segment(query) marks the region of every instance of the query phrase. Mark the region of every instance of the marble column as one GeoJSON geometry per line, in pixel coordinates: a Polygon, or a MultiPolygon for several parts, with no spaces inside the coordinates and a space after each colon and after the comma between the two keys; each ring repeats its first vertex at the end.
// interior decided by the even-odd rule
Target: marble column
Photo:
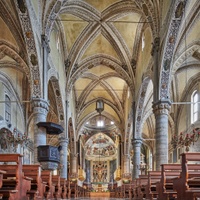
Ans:
{"type": "Polygon", "coordinates": [[[134,151],[133,162],[133,179],[138,178],[140,174],[140,166],[141,162],[140,158],[141,150],[142,140],[140,139],[133,139],[132,142],[133,147],[134,151]]]}
{"type": "Polygon", "coordinates": [[[67,173],[68,169],[68,158],[67,160],[68,156],[67,153],[69,140],[67,138],[61,137],[59,139],[60,145],[62,148],[62,150],[60,152],[60,165],[61,163],[60,175],[61,177],[67,179],[68,175],[67,173]]]}
{"type": "Polygon", "coordinates": [[[155,116],[156,124],[155,132],[156,146],[156,150],[155,154],[156,154],[155,158],[156,164],[156,170],[160,170],[160,165],[163,164],[168,163],[168,115],[170,108],[171,102],[168,100],[163,100],[153,104],[153,111],[155,116]]]}
{"type": "Polygon", "coordinates": [[[48,70],[48,55],[50,52],[49,41],[46,35],[42,35],[41,37],[42,47],[42,58],[43,74],[43,97],[44,99],[48,99],[48,76],[47,78],[48,72],[47,74],[48,70]]]}
{"type": "Polygon", "coordinates": [[[39,128],[38,129],[37,123],[42,122],[46,122],[46,119],[49,107],[49,103],[45,100],[41,98],[33,98],[32,101],[33,116],[34,130],[34,163],[38,163],[38,158],[37,147],[40,145],[46,145],[46,128],[41,127],[39,128]]]}

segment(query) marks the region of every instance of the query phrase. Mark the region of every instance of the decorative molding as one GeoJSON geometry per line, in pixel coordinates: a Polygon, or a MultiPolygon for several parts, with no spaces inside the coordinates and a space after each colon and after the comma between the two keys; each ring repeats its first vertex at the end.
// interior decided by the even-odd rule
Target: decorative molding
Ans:
{"type": "Polygon", "coordinates": [[[56,102],[58,111],[58,115],[59,123],[62,127],[65,127],[65,121],[64,108],[62,100],[62,98],[59,85],[58,81],[52,81],[53,89],[54,89],[54,93],[56,96],[56,102]]]}
{"type": "Polygon", "coordinates": [[[147,88],[148,85],[150,80],[149,78],[145,78],[143,81],[142,85],[140,89],[138,100],[136,111],[135,118],[135,122],[132,123],[135,123],[135,128],[134,132],[136,134],[132,136],[135,138],[141,138],[142,119],[143,115],[144,107],[144,101],[146,96],[147,88]]]}
{"type": "Polygon", "coordinates": [[[199,61],[200,61],[200,53],[197,49],[192,55],[192,57],[193,57],[199,61]]]}
{"type": "Polygon", "coordinates": [[[181,1],[183,0],[177,0],[175,5],[173,13],[171,18],[171,22],[169,27],[169,31],[167,36],[166,43],[164,47],[163,57],[161,65],[162,66],[161,71],[160,90],[159,99],[168,99],[169,95],[170,81],[170,77],[171,73],[170,72],[173,54],[174,54],[174,50],[177,37],[179,30],[180,25],[182,20],[183,12],[183,8],[180,8],[180,3],[181,5],[184,1],[184,5],[186,4],[187,0],[181,1]]]}
{"type": "Polygon", "coordinates": [[[191,44],[193,45],[189,47],[182,52],[181,53],[181,54],[177,56],[176,60],[174,60],[172,71],[172,74],[175,74],[177,70],[181,67],[184,62],[185,62],[186,58],[188,58],[192,56],[193,57],[195,56],[195,52],[198,52],[200,49],[200,44],[191,44]]]}
{"type": "MultiPolygon", "coordinates": [[[[38,60],[37,54],[35,41],[33,33],[33,31],[30,18],[27,10],[26,8],[25,12],[21,12],[16,1],[15,0],[16,8],[18,8],[18,13],[24,37],[26,43],[26,47],[28,55],[28,60],[31,73],[31,89],[32,89],[31,93],[33,97],[41,97],[42,93],[41,89],[40,76],[40,72],[38,63],[37,59],[38,60]]],[[[26,3],[24,1],[24,3],[26,7],[26,3]]]]}
{"type": "Polygon", "coordinates": [[[143,14],[150,26],[152,31],[153,35],[154,38],[158,37],[160,24],[159,11],[155,9],[153,4],[152,1],[142,0],[136,0],[137,5],[139,6],[142,11],[143,9],[143,14]]]}

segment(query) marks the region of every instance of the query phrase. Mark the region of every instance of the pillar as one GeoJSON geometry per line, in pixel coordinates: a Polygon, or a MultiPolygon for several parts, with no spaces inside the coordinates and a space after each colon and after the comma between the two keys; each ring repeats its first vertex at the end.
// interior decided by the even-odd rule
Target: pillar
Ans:
{"type": "Polygon", "coordinates": [[[60,152],[60,165],[61,163],[60,175],[61,177],[67,179],[68,173],[67,175],[68,167],[68,158],[67,160],[68,156],[67,153],[69,140],[66,138],[60,137],[59,139],[60,145],[62,148],[62,150],[60,152]]]}
{"type": "Polygon", "coordinates": [[[156,155],[155,159],[156,163],[156,170],[160,170],[160,165],[168,163],[168,115],[170,108],[171,102],[168,100],[163,100],[153,104],[153,111],[155,116],[156,124],[155,131],[156,131],[155,135],[156,143],[156,155]]]}
{"type": "Polygon", "coordinates": [[[134,151],[133,162],[133,179],[138,178],[140,173],[140,165],[141,161],[140,160],[141,148],[142,140],[140,139],[133,139],[132,142],[133,147],[134,151]]]}
{"type": "Polygon", "coordinates": [[[37,147],[40,145],[46,145],[46,128],[42,127],[38,128],[37,123],[42,122],[46,122],[46,119],[49,107],[49,103],[45,100],[41,98],[33,98],[32,101],[33,114],[34,132],[34,163],[38,163],[37,147]]]}

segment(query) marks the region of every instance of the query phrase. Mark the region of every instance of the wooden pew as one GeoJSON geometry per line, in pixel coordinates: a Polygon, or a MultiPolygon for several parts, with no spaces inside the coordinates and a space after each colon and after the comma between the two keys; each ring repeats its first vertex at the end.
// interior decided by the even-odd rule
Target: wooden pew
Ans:
{"type": "Polygon", "coordinates": [[[0,170],[0,189],[2,187],[3,181],[3,174],[6,174],[6,171],[2,170],[0,170]]]}
{"type": "Polygon", "coordinates": [[[120,198],[121,194],[121,186],[117,186],[115,192],[115,198],[120,198]]]}
{"type": "Polygon", "coordinates": [[[77,189],[77,183],[75,182],[70,181],[69,188],[70,186],[69,193],[69,198],[77,198],[78,194],[76,193],[78,192],[77,189]]]}
{"type": "Polygon", "coordinates": [[[136,184],[134,192],[134,198],[138,199],[142,199],[146,197],[145,188],[148,182],[148,175],[139,175],[139,178],[136,179],[136,184]]]}
{"type": "Polygon", "coordinates": [[[71,195],[70,186],[70,181],[68,179],[66,182],[67,194],[67,198],[70,199],[70,193],[71,195]]]}
{"type": "Polygon", "coordinates": [[[182,171],[180,176],[181,177],[174,180],[173,183],[174,190],[178,191],[177,192],[177,200],[191,200],[195,199],[195,196],[198,196],[200,192],[200,164],[189,164],[191,161],[196,163],[200,161],[200,153],[196,152],[197,153],[183,153],[181,156],[181,161],[182,171]]]}
{"type": "MultiPolygon", "coordinates": [[[[0,189],[2,187],[3,183],[3,174],[6,174],[6,171],[0,170],[0,189]]],[[[0,194],[0,199],[4,198],[3,197],[3,194],[0,194]]]]}
{"type": "Polygon", "coordinates": [[[33,180],[31,182],[31,189],[27,193],[29,197],[29,199],[35,199],[33,200],[42,199],[44,198],[44,192],[46,184],[46,183],[43,182],[41,176],[41,168],[40,164],[34,164],[32,165],[23,165],[23,169],[24,175],[32,178],[33,180]]]}
{"type": "Polygon", "coordinates": [[[52,172],[47,170],[42,170],[41,173],[42,181],[45,182],[46,182],[46,184],[44,192],[44,197],[47,199],[52,199],[54,198],[55,186],[53,185],[52,178],[52,172]]]}
{"type": "Polygon", "coordinates": [[[61,197],[62,199],[66,199],[67,197],[67,180],[64,178],[60,178],[61,192],[61,197]]]}
{"type": "Polygon", "coordinates": [[[157,186],[158,198],[156,199],[161,200],[165,200],[172,199],[176,198],[177,194],[177,192],[173,190],[173,180],[180,177],[181,169],[181,164],[162,164],[161,167],[161,177],[160,182],[155,186],[157,186]]]}
{"type": "Polygon", "coordinates": [[[6,164],[0,165],[0,170],[2,170],[6,171],[6,174],[3,175],[3,179],[2,186],[0,189],[0,193],[3,197],[3,199],[16,200],[24,200],[28,199],[27,195],[27,191],[29,191],[31,187],[31,178],[27,177],[25,177],[22,171],[22,158],[23,156],[19,154],[0,154],[0,162],[4,162],[5,163],[10,162],[15,163],[17,164],[9,165],[11,164],[6,164]]]}
{"type": "Polygon", "coordinates": [[[149,171],[148,174],[148,181],[146,186],[145,189],[146,198],[148,199],[152,199],[151,200],[155,198],[157,198],[158,194],[157,190],[156,189],[156,185],[159,181],[160,183],[161,175],[161,171],[149,171]]]}
{"type": "Polygon", "coordinates": [[[84,191],[83,187],[79,186],[77,186],[77,192],[78,190],[77,195],[77,197],[81,198],[79,197],[84,197],[84,191]]]}
{"type": "Polygon", "coordinates": [[[60,175],[52,175],[52,184],[54,185],[55,189],[54,193],[53,194],[54,198],[59,199],[61,198],[62,188],[61,189],[60,179],[60,175]]]}
{"type": "Polygon", "coordinates": [[[122,185],[122,198],[125,198],[123,199],[127,198],[132,199],[134,196],[134,190],[133,192],[134,186],[134,181],[131,181],[133,182],[127,183],[122,185]]]}

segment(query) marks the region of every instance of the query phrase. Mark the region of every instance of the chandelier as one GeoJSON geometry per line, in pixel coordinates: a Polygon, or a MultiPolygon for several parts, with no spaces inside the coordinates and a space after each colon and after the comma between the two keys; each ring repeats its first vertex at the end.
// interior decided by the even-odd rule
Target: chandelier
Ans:
{"type": "Polygon", "coordinates": [[[191,144],[195,145],[193,144],[196,142],[197,142],[200,136],[200,131],[197,127],[197,129],[193,129],[193,132],[191,133],[184,134],[181,132],[179,136],[177,135],[175,135],[172,137],[171,144],[174,149],[176,149],[178,145],[179,146],[186,147],[186,152],[188,152],[191,144]]]}
{"type": "Polygon", "coordinates": [[[104,107],[104,103],[102,99],[98,99],[100,100],[97,100],[96,105],[96,110],[101,116],[102,111],[103,113],[104,107]]]}

